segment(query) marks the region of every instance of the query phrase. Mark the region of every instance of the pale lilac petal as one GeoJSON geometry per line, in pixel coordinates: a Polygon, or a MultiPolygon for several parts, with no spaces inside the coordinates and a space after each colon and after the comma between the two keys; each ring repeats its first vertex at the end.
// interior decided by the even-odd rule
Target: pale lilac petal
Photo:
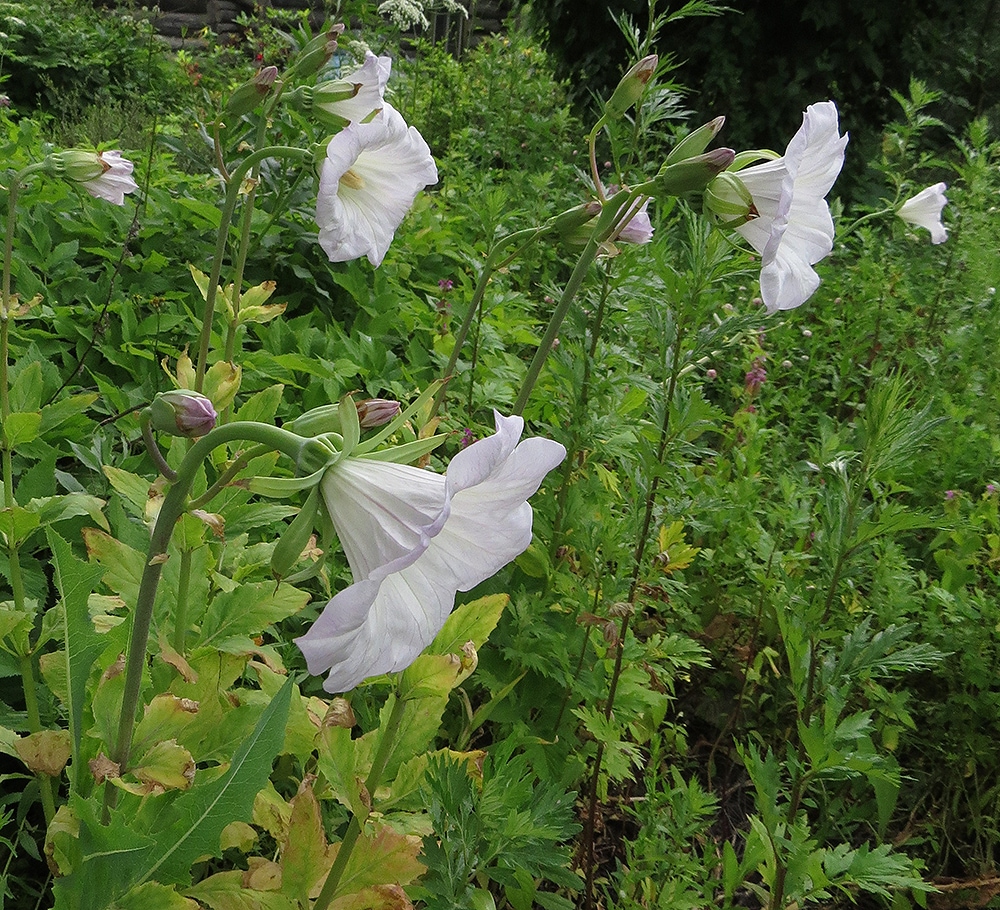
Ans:
{"type": "Polygon", "coordinates": [[[96,198],[102,199],[117,205],[123,205],[125,194],[137,191],[139,187],[131,176],[134,168],[133,163],[127,159],[122,158],[120,151],[107,151],[97,154],[106,171],[96,178],[82,183],[87,192],[96,198]]]}
{"type": "Polygon", "coordinates": [[[468,590],[488,578],[526,549],[531,539],[532,513],[527,501],[547,473],[563,459],[566,450],[556,442],[538,437],[520,442],[523,420],[496,414],[497,432],[455,455],[445,477],[383,462],[348,459],[330,469],[323,482],[323,494],[353,570],[355,583],[337,594],[305,635],[296,640],[312,674],[330,671],[323,687],[332,692],[347,691],[367,677],[404,669],[432,641],[453,607],[456,592],[468,590]],[[372,490],[360,489],[368,481],[372,490]]]}
{"type": "Polygon", "coordinates": [[[897,214],[904,222],[927,229],[931,235],[931,242],[936,245],[946,241],[948,233],[941,219],[942,210],[947,203],[945,192],[947,185],[941,182],[924,189],[909,199],[898,209],[897,214]]]}
{"type": "Polygon", "coordinates": [[[843,165],[848,136],[839,134],[839,120],[835,104],[829,101],[809,106],[804,114],[802,126],[789,143],[783,157],[741,170],[738,174],[753,198],[759,216],[736,229],[762,257],[761,292],[769,313],[800,306],[817,289],[819,278],[812,266],[830,253],[833,246],[834,226],[825,197],[832,187],[843,165]]]}
{"type": "Polygon", "coordinates": [[[321,170],[316,214],[320,244],[333,262],[348,261],[366,255],[374,267],[380,265],[397,229],[422,188],[437,181],[437,171],[428,146],[415,128],[406,126],[401,116],[386,102],[381,116],[369,123],[352,123],[330,140],[321,170]]]}

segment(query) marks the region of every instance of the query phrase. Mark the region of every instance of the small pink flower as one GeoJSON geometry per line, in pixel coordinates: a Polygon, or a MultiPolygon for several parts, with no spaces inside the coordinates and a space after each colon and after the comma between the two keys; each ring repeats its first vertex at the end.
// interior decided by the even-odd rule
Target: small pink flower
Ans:
{"type": "Polygon", "coordinates": [[[756,395],[767,380],[767,375],[762,358],[757,358],[754,362],[751,370],[746,373],[745,380],[745,390],[751,398],[756,395]]]}

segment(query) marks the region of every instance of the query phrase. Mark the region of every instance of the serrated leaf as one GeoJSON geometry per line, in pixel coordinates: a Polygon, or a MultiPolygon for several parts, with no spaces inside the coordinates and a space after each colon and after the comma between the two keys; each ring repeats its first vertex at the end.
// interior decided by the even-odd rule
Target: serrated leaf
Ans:
{"type": "Polygon", "coordinates": [[[167,790],[190,790],[195,776],[195,764],[189,751],[172,739],[156,743],[130,770],[143,784],[167,790]]]}
{"type": "Polygon", "coordinates": [[[281,890],[304,906],[308,905],[308,899],[313,888],[328,871],[326,838],[324,833],[319,803],[312,788],[312,779],[306,777],[291,803],[291,814],[287,835],[282,846],[280,861],[281,871],[281,890]]]}
{"type": "Polygon", "coordinates": [[[143,518],[145,513],[151,485],[148,479],[136,474],[106,464],[102,470],[114,489],[124,497],[133,507],[133,514],[143,518]]]}
{"type": "Polygon", "coordinates": [[[364,889],[384,885],[407,885],[425,871],[425,867],[417,858],[421,848],[421,840],[416,837],[399,834],[387,826],[380,829],[374,837],[362,835],[356,843],[334,897],[333,907],[338,907],[337,899],[360,892],[364,889]]]}
{"type": "Polygon", "coordinates": [[[94,528],[84,528],[82,534],[89,557],[104,569],[102,581],[125,600],[130,607],[135,605],[145,562],[145,556],[105,533],[94,528]]]}
{"type": "Polygon", "coordinates": [[[430,654],[454,654],[461,655],[465,642],[472,641],[477,649],[481,648],[497,625],[503,610],[509,601],[507,593],[486,596],[460,606],[449,615],[441,629],[425,653],[430,654]]]}
{"type": "Polygon", "coordinates": [[[29,412],[18,412],[9,414],[2,424],[2,436],[7,448],[13,449],[19,446],[32,441],[37,437],[41,422],[41,413],[36,411],[29,412]]]}
{"type": "Polygon", "coordinates": [[[253,584],[242,584],[232,591],[221,593],[215,597],[206,612],[197,642],[198,648],[209,648],[230,653],[253,653],[257,647],[253,639],[270,626],[300,611],[310,599],[309,593],[284,584],[276,586],[270,582],[253,584]]]}
{"type": "Polygon", "coordinates": [[[37,514],[17,505],[0,510],[0,531],[6,539],[8,547],[19,547],[36,528],[40,527],[40,519],[37,514]]]}
{"type": "Polygon", "coordinates": [[[179,818],[165,830],[156,834],[157,851],[155,861],[144,866],[139,873],[138,883],[154,879],[164,882],[182,882],[190,878],[190,867],[200,856],[219,856],[221,834],[224,828],[233,821],[249,821],[255,797],[268,781],[273,760],[281,748],[291,692],[290,680],[278,693],[264,711],[252,733],[237,751],[226,774],[218,780],[182,794],[172,804],[179,818]]]}

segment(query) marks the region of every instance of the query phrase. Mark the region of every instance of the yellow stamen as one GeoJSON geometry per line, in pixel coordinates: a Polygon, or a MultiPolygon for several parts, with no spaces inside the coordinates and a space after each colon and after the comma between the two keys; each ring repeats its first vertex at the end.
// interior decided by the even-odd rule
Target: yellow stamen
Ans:
{"type": "Polygon", "coordinates": [[[354,190],[362,189],[365,185],[364,179],[352,169],[348,169],[340,178],[340,184],[354,190]]]}

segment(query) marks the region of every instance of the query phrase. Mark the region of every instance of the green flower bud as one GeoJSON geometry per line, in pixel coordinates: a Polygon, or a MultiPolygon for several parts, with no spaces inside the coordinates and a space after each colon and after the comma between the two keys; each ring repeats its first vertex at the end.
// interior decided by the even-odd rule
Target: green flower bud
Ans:
{"type": "Polygon", "coordinates": [[[605,116],[611,119],[618,119],[639,100],[647,84],[653,75],[658,65],[658,55],[649,55],[636,63],[621,80],[605,107],[605,116]]]}
{"type": "Polygon", "coordinates": [[[278,74],[276,66],[269,66],[260,70],[247,82],[236,89],[230,97],[224,111],[225,115],[232,117],[238,117],[255,109],[272,90],[278,74]]]}
{"type": "Polygon", "coordinates": [[[318,485],[311,489],[301,509],[279,538],[272,553],[270,566],[273,576],[280,581],[287,576],[298,561],[308,543],[315,524],[319,507],[319,489],[318,485]]]}
{"type": "Polygon", "coordinates": [[[309,77],[318,72],[331,58],[338,48],[338,39],[345,29],[345,23],[337,23],[331,25],[328,29],[311,39],[294,59],[290,70],[298,77],[309,77]]]}
{"type": "Polygon", "coordinates": [[[703,199],[705,212],[722,227],[734,228],[746,223],[759,215],[750,192],[737,174],[731,171],[724,171],[712,180],[706,188],[703,199]]]}
{"type": "Polygon", "coordinates": [[[670,165],[689,158],[702,154],[710,143],[721,130],[725,122],[725,116],[720,116],[694,130],[681,140],[672,150],[664,163],[670,165]]]}
{"type": "Polygon", "coordinates": [[[666,196],[675,196],[690,192],[703,190],[713,178],[728,167],[736,155],[732,149],[721,148],[671,164],[664,164],[654,180],[654,189],[651,195],[666,196]]]}

